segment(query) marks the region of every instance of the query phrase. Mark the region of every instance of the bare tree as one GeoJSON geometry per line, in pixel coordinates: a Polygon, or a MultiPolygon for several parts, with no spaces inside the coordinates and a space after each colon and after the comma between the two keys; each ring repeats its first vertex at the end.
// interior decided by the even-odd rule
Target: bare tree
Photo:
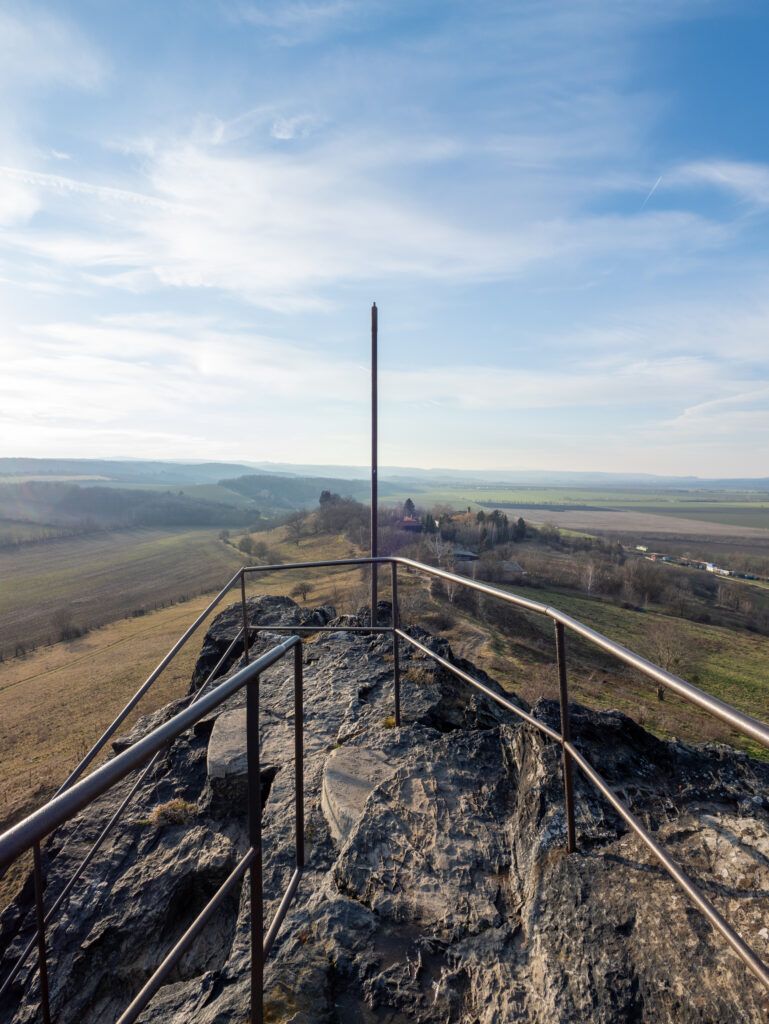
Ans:
{"type": "Polygon", "coordinates": [[[295,585],[291,591],[291,597],[300,597],[303,602],[306,602],[309,593],[311,588],[307,581],[301,581],[295,585]]]}
{"type": "MultiPolygon", "coordinates": [[[[458,590],[458,585],[456,582],[449,580],[443,580],[444,588],[448,599],[451,604],[453,604],[458,590]]],[[[447,556],[445,567],[447,571],[454,573],[456,572],[456,566],[453,557],[447,556]]]]}
{"type": "Polygon", "coordinates": [[[68,641],[76,638],[81,635],[82,631],[75,626],[73,622],[73,615],[71,609],[66,606],[62,606],[53,613],[52,622],[57,632],[59,641],[68,641]]]}
{"type": "MultiPolygon", "coordinates": [[[[646,643],[649,658],[663,669],[677,675],[692,671],[694,660],[689,639],[681,628],[675,623],[669,620],[661,619],[655,626],[646,643]]],[[[657,688],[657,696],[660,701],[665,699],[665,687],[660,684],[657,688]]]]}
{"type": "Polygon", "coordinates": [[[582,573],[582,581],[587,594],[591,596],[594,586],[598,583],[599,569],[595,562],[591,559],[583,566],[582,573]]]}
{"type": "Polygon", "coordinates": [[[291,539],[298,545],[304,533],[305,517],[302,512],[296,512],[289,517],[286,521],[287,536],[291,539]]]}
{"type": "Polygon", "coordinates": [[[439,565],[443,564],[444,559],[448,558],[453,549],[453,545],[444,539],[439,531],[430,536],[430,547],[437,560],[439,565]]]}

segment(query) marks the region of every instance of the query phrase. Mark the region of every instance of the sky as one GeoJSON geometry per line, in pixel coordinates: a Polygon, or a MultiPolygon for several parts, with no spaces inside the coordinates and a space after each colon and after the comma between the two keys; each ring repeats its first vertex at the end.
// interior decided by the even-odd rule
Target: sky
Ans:
{"type": "Polygon", "coordinates": [[[769,7],[761,0],[471,0],[265,0],[86,0],[48,4],[0,2],[0,455],[147,458],[365,464],[369,456],[369,309],[377,301],[380,326],[380,463],[402,466],[748,476],[769,475],[769,7]]]}

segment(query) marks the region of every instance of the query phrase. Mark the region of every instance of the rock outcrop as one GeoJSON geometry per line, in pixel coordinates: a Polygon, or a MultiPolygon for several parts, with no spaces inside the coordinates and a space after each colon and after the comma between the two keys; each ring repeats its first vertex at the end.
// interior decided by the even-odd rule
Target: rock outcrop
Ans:
{"type": "MultiPolygon", "coordinates": [[[[566,1022],[706,1024],[765,1021],[768,996],[580,773],[576,772],[578,853],[566,856],[560,752],[552,743],[411,651],[403,651],[403,728],[393,727],[391,639],[344,632],[317,635],[305,647],[307,868],[267,966],[265,1000],[267,1020],[309,1024],[566,1022]]],[[[174,744],[73,893],[66,912],[50,932],[52,1001],[57,1024],[113,1021],[245,851],[244,698],[241,694],[174,744]],[[184,811],[176,824],[152,816],[152,806],[175,800],[184,811]]],[[[576,743],[763,958],[769,959],[769,767],[729,748],[660,742],[620,712],[595,713],[574,705],[572,727],[576,743]]],[[[248,1016],[249,919],[246,889],[224,904],[141,1019],[154,1024],[241,1024],[248,1016]]],[[[293,680],[289,661],[262,675],[261,708],[264,880],[270,918],[291,875],[294,851],[293,680]]],[[[132,782],[128,780],[59,833],[44,857],[50,901],[132,782]]],[[[207,636],[195,677],[200,683],[238,624],[237,609],[224,612],[207,636]]],[[[19,924],[28,891],[3,920],[4,970],[30,933],[31,914],[19,924]]],[[[0,1019],[25,1024],[35,1020],[36,982],[14,1011],[19,992],[0,1008],[0,1019]]],[[[333,610],[305,613],[286,598],[275,611],[276,621],[330,621],[333,610]]],[[[532,709],[536,717],[557,724],[558,706],[543,700],[532,709]]],[[[420,632],[423,642],[450,656],[446,643],[420,632]]],[[[265,648],[276,638],[265,631],[257,642],[265,648]]]]}

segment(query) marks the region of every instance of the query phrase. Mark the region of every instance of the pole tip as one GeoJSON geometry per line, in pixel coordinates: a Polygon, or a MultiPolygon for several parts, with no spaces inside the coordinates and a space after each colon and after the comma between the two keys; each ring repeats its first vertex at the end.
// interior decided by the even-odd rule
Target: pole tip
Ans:
{"type": "Polygon", "coordinates": [[[373,302],[372,305],[372,309],[376,309],[377,307],[377,306],[376,302],[373,302]]]}

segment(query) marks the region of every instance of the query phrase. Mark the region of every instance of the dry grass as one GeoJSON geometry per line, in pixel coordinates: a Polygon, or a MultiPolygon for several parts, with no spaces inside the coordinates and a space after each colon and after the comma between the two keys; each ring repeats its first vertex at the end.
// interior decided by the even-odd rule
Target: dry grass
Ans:
{"type": "Polygon", "coordinates": [[[148,824],[158,827],[168,825],[178,825],[187,824],[194,816],[197,809],[195,804],[180,798],[175,798],[153,807],[148,819],[148,824]]]}
{"type": "MultiPolygon", "coordinates": [[[[0,748],[3,752],[0,788],[0,832],[48,800],[58,786],[178,638],[210,600],[210,593],[136,618],[120,619],[73,641],[43,647],[26,657],[0,662],[0,748]]],[[[367,576],[359,569],[342,572],[324,569],[304,574],[311,586],[306,605],[334,604],[340,613],[353,611],[366,602],[368,590],[367,576]]],[[[125,732],[140,717],[186,692],[205,629],[205,624],[165,671],[121,729],[125,732]]],[[[286,561],[313,560],[353,557],[361,552],[342,537],[308,537],[295,544],[281,528],[254,536],[268,543],[286,561]]],[[[251,578],[248,594],[286,594],[301,577],[298,572],[284,572],[251,578]]],[[[27,869],[21,859],[0,883],[0,907],[4,906],[27,869]]],[[[246,557],[222,544],[225,565],[215,582],[219,588],[246,557]]],[[[152,571],[144,565],[145,585],[151,589],[152,571]]],[[[194,574],[197,569],[193,552],[188,570],[194,574]]],[[[94,767],[109,755],[109,748],[94,763],[94,767]]],[[[76,593],[77,576],[68,585],[76,593]]]]}
{"type": "MultiPolygon", "coordinates": [[[[53,644],[25,657],[0,663],[0,747],[3,751],[3,772],[0,784],[0,829],[7,827],[47,799],[209,600],[210,594],[135,618],[121,619],[70,642],[53,644]]],[[[123,727],[124,732],[140,716],[185,693],[205,630],[205,624],[167,669],[123,727]]],[[[359,569],[342,573],[324,570],[313,573],[307,605],[336,603],[341,612],[364,603],[367,586],[359,569]]],[[[285,538],[284,529],[261,535],[286,561],[344,557],[359,553],[341,538],[316,537],[301,539],[299,546],[285,538]]],[[[249,593],[285,594],[299,577],[297,573],[282,572],[250,582],[249,593]]],[[[217,584],[223,584],[242,556],[229,548],[228,565],[217,584]]]]}
{"type": "MultiPolygon", "coordinates": [[[[310,607],[332,604],[339,614],[351,613],[368,602],[370,570],[355,567],[351,569],[327,569],[277,571],[270,573],[253,573],[248,578],[248,595],[265,594],[287,595],[298,583],[304,581],[310,587],[304,605],[310,607]]],[[[362,550],[342,536],[312,535],[300,538],[298,544],[289,537],[285,528],[281,527],[268,532],[251,535],[258,541],[262,541],[268,545],[271,557],[277,555],[285,562],[329,560],[360,557],[362,550]]],[[[380,569],[381,597],[389,597],[389,575],[380,569]]],[[[261,559],[254,559],[251,564],[258,565],[261,559]]]]}
{"type": "MultiPolygon", "coordinates": [[[[548,600],[610,636],[653,658],[647,647],[648,639],[661,624],[669,623],[682,634],[696,657],[693,683],[737,707],[764,720],[769,716],[769,679],[766,668],[769,645],[767,638],[656,614],[641,614],[583,599],[570,600],[562,595],[554,595],[548,600]],[[596,605],[596,618],[590,615],[592,603],[596,605]]],[[[655,684],[637,673],[569,639],[569,674],[570,698],[596,710],[616,709],[626,713],[655,734],[667,738],[674,736],[693,743],[712,741],[727,743],[765,759],[767,751],[703,711],[667,692],[664,702],[657,699],[655,684]]],[[[517,693],[532,705],[540,698],[558,699],[559,691],[550,622],[541,620],[542,636],[530,638],[487,626],[472,617],[456,612],[457,625],[446,634],[454,653],[469,660],[495,678],[506,690],[517,693]]]]}
{"type": "MultiPolygon", "coordinates": [[[[0,828],[46,800],[176,640],[210,599],[202,597],[137,619],[127,619],[113,623],[82,638],[43,649],[30,656],[0,665],[0,747],[3,751],[3,774],[0,786],[0,828]]],[[[185,692],[200,645],[194,638],[156,683],[140,706],[142,714],[151,711],[185,692]]],[[[124,729],[139,716],[134,712],[124,729]]]]}
{"type": "MultiPolygon", "coordinates": [[[[0,786],[0,831],[44,803],[176,640],[211,598],[202,597],[138,618],[115,622],[78,640],[43,649],[26,658],[0,664],[0,745],[3,771],[0,786]]],[[[140,704],[141,714],[151,711],[185,693],[201,643],[193,638],[140,704]]],[[[18,862],[0,884],[0,907],[4,906],[23,875],[25,866],[18,862]]],[[[140,716],[136,711],[128,718],[125,729],[140,716]]]]}

